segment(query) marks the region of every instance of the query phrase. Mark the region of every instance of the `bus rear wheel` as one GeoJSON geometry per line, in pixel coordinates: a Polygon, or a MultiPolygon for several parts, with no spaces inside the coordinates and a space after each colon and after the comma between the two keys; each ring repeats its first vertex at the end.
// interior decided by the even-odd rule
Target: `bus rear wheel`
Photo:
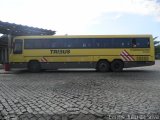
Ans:
{"type": "Polygon", "coordinates": [[[121,60],[114,60],[111,64],[111,70],[114,72],[121,72],[123,70],[124,64],[121,60]]]}
{"type": "Polygon", "coordinates": [[[110,70],[110,66],[109,62],[106,61],[106,60],[102,60],[98,62],[97,65],[96,70],[100,72],[108,72],[110,70]]]}
{"type": "Polygon", "coordinates": [[[37,61],[30,61],[28,64],[28,69],[29,71],[34,73],[39,72],[40,72],[41,68],[40,63],[37,61]]]}

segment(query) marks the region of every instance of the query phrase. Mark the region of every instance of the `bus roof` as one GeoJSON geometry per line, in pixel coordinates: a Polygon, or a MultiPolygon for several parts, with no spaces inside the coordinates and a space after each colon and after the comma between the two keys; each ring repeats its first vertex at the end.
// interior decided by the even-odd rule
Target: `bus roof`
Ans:
{"type": "Polygon", "coordinates": [[[50,35],[38,36],[18,36],[13,39],[32,39],[30,38],[34,39],[43,38],[41,39],[46,38],[128,38],[129,37],[131,38],[134,37],[132,38],[137,37],[152,37],[152,35],[150,34],[139,34],[135,35],[136,34],[132,35],[53,35],[55,36],[50,35]]]}

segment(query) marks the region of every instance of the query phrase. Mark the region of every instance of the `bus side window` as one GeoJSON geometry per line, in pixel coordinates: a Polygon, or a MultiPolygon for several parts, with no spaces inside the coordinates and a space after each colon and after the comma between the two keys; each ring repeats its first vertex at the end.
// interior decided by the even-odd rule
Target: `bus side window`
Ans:
{"type": "Polygon", "coordinates": [[[51,43],[51,48],[55,48],[55,43],[51,43]]]}
{"type": "Polygon", "coordinates": [[[22,45],[22,40],[15,40],[13,52],[15,54],[22,54],[22,47],[23,43],[22,45]]]}
{"type": "Polygon", "coordinates": [[[132,46],[133,48],[137,47],[136,39],[134,37],[132,40],[132,46]]]}
{"type": "Polygon", "coordinates": [[[136,39],[137,45],[137,47],[140,48],[149,48],[150,46],[149,42],[149,38],[138,38],[136,39]]]}
{"type": "Polygon", "coordinates": [[[150,47],[150,43],[148,39],[147,44],[148,49],[150,47]]]}
{"type": "Polygon", "coordinates": [[[86,43],[83,43],[83,47],[86,47],[86,43]]]}

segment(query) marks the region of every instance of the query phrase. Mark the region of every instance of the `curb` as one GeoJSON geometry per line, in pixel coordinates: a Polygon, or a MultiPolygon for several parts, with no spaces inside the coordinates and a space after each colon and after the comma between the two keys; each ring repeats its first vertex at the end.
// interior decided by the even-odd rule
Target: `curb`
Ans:
{"type": "Polygon", "coordinates": [[[3,69],[4,68],[2,64],[0,64],[0,69],[3,69]]]}
{"type": "Polygon", "coordinates": [[[0,74],[11,74],[14,73],[10,71],[0,70],[0,74]]]}

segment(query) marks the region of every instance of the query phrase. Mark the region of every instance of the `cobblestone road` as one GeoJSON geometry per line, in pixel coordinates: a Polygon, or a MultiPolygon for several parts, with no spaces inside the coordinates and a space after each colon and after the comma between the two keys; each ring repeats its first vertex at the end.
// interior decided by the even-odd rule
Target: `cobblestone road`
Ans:
{"type": "Polygon", "coordinates": [[[43,72],[35,74],[24,71],[18,71],[8,74],[0,74],[0,120],[54,120],[106,120],[111,119],[111,115],[117,114],[120,115],[125,115],[129,114],[131,115],[140,114],[144,115],[155,114],[157,120],[159,116],[156,114],[160,113],[160,61],[156,61],[156,66],[138,68],[130,69],[126,69],[120,73],[100,73],[93,71],[51,71],[43,72]]]}

